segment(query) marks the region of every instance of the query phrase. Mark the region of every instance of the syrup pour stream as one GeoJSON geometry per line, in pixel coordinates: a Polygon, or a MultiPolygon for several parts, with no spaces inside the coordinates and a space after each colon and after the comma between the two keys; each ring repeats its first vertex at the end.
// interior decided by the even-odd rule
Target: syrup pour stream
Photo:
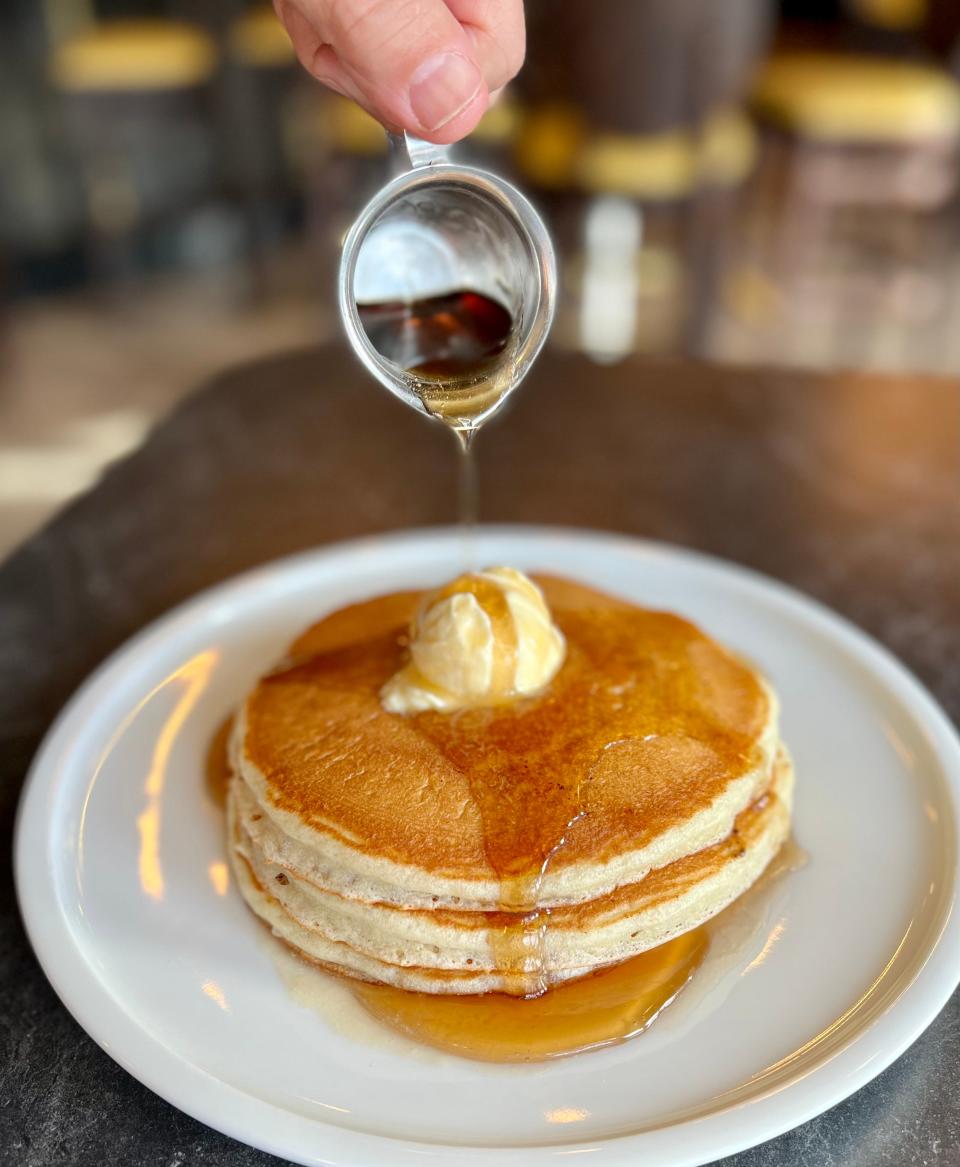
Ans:
{"type": "MultiPolygon", "coordinates": [[[[450,427],[459,443],[459,518],[464,534],[464,559],[473,568],[470,532],[477,513],[476,467],[472,444],[486,411],[510,389],[509,362],[504,357],[514,325],[508,311],[495,300],[473,291],[463,290],[406,303],[358,304],[358,313],[369,340],[383,355],[407,371],[426,410],[450,427]]],[[[472,796],[484,822],[488,861],[500,880],[500,910],[509,922],[492,933],[493,956],[504,982],[504,991],[512,996],[530,998],[545,994],[550,986],[547,971],[547,934],[551,909],[542,905],[542,890],[548,870],[566,845],[569,832],[588,812],[583,796],[597,765],[578,783],[561,830],[544,854],[521,857],[521,871],[514,870],[518,856],[499,856],[495,808],[486,807],[488,791],[475,789],[472,796]]],[[[493,620],[500,645],[512,658],[516,652],[516,633],[508,611],[497,612],[503,598],[496,594],[477,596],[493,620]]]]}

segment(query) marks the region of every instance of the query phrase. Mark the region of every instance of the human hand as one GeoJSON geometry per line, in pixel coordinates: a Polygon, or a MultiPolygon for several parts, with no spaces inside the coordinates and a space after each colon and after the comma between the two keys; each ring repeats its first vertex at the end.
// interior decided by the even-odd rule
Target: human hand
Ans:
{"type": "Polygon", "coordinates": [[[318,80],[360,104],[391,130],[406,130],[436,143],[452,143],[470,132],[486,111],[491,96],[516,74],[524,59],[525,33],[522,0],[273,0],[276,11],[289,34],[300,62],[318,80]]]}

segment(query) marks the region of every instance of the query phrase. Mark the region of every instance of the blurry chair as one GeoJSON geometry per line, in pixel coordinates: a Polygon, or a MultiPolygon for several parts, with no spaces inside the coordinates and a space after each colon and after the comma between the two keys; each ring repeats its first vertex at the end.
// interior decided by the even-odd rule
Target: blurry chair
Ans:
{"type": "Polygon", "coordinates": [[[63,40],[52,52],[51,78],[63,97],[64,128],[86,192],[89,248],[92,270],[103,280],[126,275],[149,258],[147,232],[202,204],[213,192],[217,178],[216,154],[207,106],[207,88],[217,66],[218,53],[212,40],[201,30],[190,25],[161,21],[136,20],[98,23],[63,40]]]}
{"type": "Polygon", "coordinates": [[[556,342],[585,351],[603,362],[619,359],[632,351],[702,351],[710,315],[728,259],[730,227],[744,183],[752,171],[757,153],[755,132],[748,118],[736,106],[715,111],[698,127],[643,134],[592,131],[574,108],[552,105],[529,113],[517,138],[518,170],[543,193],[564,259],[556,342]]]}
{"type": "Polygon", "coordinates": [[[722,5],[693,0],[597,0],[530,0],[529,61],[518,81],[525,104],[516,145],[518,172],[543,203],[561,251],[561,297],[554,342],[583,349],[601,360],[614,360],[633,350],[702,352],[737,198],[755,158],[753,127],[740,109],[742,94],[767,36],[767,0],[726,0],[722,5]]]}
{"type": "Polygon", "coordinates": [[[767,223],[759,246],[759,262],[776,289],[784,318],[828,314],[839,331],[853,324],[861,327],[866,345],[881,336],[883,321],[915,324],[929,321],[944,307],[944,288],[936,273],[938,245],[936,211],[944,207],[955,193],[960,159],[960,88],[948,74],[921,64],[891,59],[819,54],[775,55],[760,72],[753,93],[754,106],[766,127],[760,209],[767,223]]]}

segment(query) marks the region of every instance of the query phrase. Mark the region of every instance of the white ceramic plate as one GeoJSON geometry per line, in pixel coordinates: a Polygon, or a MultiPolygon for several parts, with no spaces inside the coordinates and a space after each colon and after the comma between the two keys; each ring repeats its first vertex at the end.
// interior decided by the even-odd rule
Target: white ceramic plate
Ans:
{"type": "Polygon", "coordinates": [[[172,1104],[232,1136],[301,1163],[361,1167],[419,1163],[537,1166],[584,1152],[592,1164],[700,1164],[770,1138],[833,1105],[875,1076],[911,1043],[944,1005],[960,974],[960,922],[955,908],[960,743],[933,701],[893,658],[847,623],[789,589],[735,567],[675,549],[605,535],[540,528],[485,528],[475,536],[472,559],[565,573],[649,605],[676,609],[760,664],[782,695],[784,735],[795,756],[798,783],[795,832],[812,861],[745,905],[738,925],[688,989],[648,1033],[626,1044],[546,1064],[500,1067],[471,1063],[384,1037],[340,986],[320,991],[324,978],[279,957],[275,943],[247,911],[226,873],[222,815],[205,788],[203,759],[212,733],[244,692],[305,624],[346,602],[397,588],[437,583],[463,569],[463,536],[457,531],[415,532],[342,545],[280,562],[202,594],[137,636],[87,682],[62,714],[34,765],[21,808],[16,853],[18,890],[29,933],[47,976],[78,1021],[124,1067],[172,1104]]]}

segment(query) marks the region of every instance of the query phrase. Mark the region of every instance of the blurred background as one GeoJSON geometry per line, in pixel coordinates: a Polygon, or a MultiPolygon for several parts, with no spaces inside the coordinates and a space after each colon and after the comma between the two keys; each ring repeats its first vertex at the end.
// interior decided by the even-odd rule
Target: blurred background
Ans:
{"type": "MultiPolygon", "coordinates": [[[[561,297],[551,344],[609,363],[645,352],[734,362],[955,374],[960,367],[960,2],[940,0],[528,0],[529,52],[524,72],[456,154],[506,174],[527,190],[545,213],[561,252],[561,297]]],[[[0,555],[95,477],[103,464],[138,443],[151,423],[197,382],[232,363],[336,336],[335,274],[341,235],[364,200],[388,176],[384,134],[364,113],[303,75],[269,6],[223,0],[4,0],[0,22],[0,555]]]]}

